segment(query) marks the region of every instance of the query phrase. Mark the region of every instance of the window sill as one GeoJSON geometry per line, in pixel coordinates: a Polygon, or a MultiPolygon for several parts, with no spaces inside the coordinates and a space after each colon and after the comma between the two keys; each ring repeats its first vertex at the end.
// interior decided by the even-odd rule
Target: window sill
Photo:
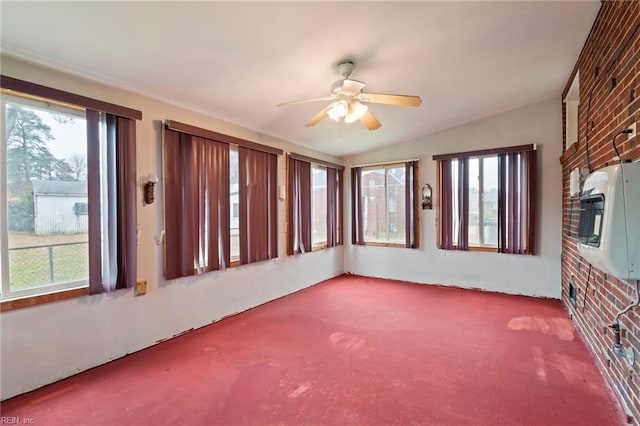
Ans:
{"type": "Polygon", "coordinates": [[[468,249],[468,251],[472,251],[489,252],[498,253],[498,251],[497,247],[477,246],[470,246],[468,249]]]}
{"type": "Polygon", "coordinates": [[[6,300],[0,302],[0,312],[2,312],[48,303],[84,296],[89,295],[89,287],[84,287],[80,288],[59,291],[51,293],[6,300]]]}
{"type": "MultiPolygon", "coordinates": [[[[497,247],[481,246],[469,246],[467,250],[460,250],[463,251],[470,251],[483,252],[487,252],[498,253],[498,251],[497,247]]],[[[459,251],[458,250],[457,246],[453,246],[455,247],[450,250],[457,251],[459,251]]],[[[440,250],[447,250],[440,247],[437,248],[440,250]]]]}
{"type": "Polygon", "coordinates": [[[406,248],[406,245],[403,243],[385,242],[387,243],[379,242],[364,242],[365,247],[366,246],[385,247],[393,247],[406,248]]]}

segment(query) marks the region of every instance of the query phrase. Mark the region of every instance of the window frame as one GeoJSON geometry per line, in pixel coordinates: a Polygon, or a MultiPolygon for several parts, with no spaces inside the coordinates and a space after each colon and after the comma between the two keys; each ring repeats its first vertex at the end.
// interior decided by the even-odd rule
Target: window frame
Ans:
{"type": "MultiPolygon", "coordinates": [[[[314,228],[314,213],[316,209],[314,202],[314,191],[316,187],[314,186],[313,171],[315,169],[319,169],[324,170],[325,182],[324,186],[325,190],[325,206],[328,199],[328,180],[327,167],[316,163],[311,163],[311,209],[310,208],[311,216],[311,251],[316,251],[324,249],[328,247],[328,236],[326,232],[325,237],[323,241],[319,242],[314,242],[313,232],[314,228]]],[[[325,207],[325,211],[324,217],[325,221],[325,231],[328,229],[328,221],[327,212],[325,207]]]]}
{"type": "MultiPolygon", "coordinates": [[[[141,111],[80,95],[12,77],[2,74],[0,78],[0,93],[38,101],[44,101],[55,105],[84,110],[86,115],[89,110],[99,114],[107,114],[134,121],[131,131],[135,143],[135,120],[141,120],[143,115],[141,111]]],[[[5,311],[88,295],[92,294],[94,286],[91,281],[91,266],[87,286],[58,290],[51,290],[34,295],[10,297],[5,297],[4,292],[0,297],[0,311],[5,311]]],[[[7,246],[7,240],[0,242],[0,260],[3,265],[8,265],[8,250],[3,249],[7,246]]],[[[6,175],[0,182],[0,199],[7,200],[6,185],[6,175]]],[[[6,214],[0,214],[0,225],[7,229],[7,219],[6,214]]],[[[8,271],[8,266],[2,268],[1,276],[4,282],[8,271]]],[[[6,149],[0,149],[2,153],[0,159],[6,163],[6,149]]],[[[2,128],[5,128],[5,113],[3,108],[2,128]]],[[[127,286],[131,285],[131,277],[128,277],[127,286]]],[[[134,240],[133,255],[135,256],[136,247],[134,240]]],[[[137,278],[133,276],[134,284],[137,278]]],[[[135,161],[133,167],[135,175],[135,161]]],[[[134,272],[136,265],[132,265],[134,272]]],[[[132,209],[135,213],[135,204],[132,209]]],[[[89,159],[89,151],[86,158],[89,159]]],[[[3,211],[7,212],[5,206],[3,211]]]]}
{"type": "MultiPolygon", "coordinates": [[[[413,248],[415,249],[420,247],[420,218],[419,201],[421,198],[418,193],[419,189],[419,159],[412,159],[362,165],[351,166],[352,172],[352,179],[351,183],[352,189],[352,245],[387,247],[413,248]],[[385,180],[385,216],[388,223],[389,196],[388,189],[388,170],[394,168],[399,168],[403,167],[407,170],[411,169],[412,176],[405,178],[405,194],[410,195],[410,200],[405,199],[404,207],[405,223],[407,222],[406,216],[410,216],[411,225],[412,229],[405,229],[405,241],[366,241],[364,229],[359,237],[360,232],[359,228],[363,220],[362,216],[364,212],[361,201],[355,199],[355,197],[362,197],[364,180],[362,176],[363,172],[373,170],[384,170],[385,180]],[[356,184],[354,181],[354,171],[360,175],[356,184]],[[408,181],[412,187],[408,189],[406,187],[408,181]],[[411,211],[407,211],[407,205],[411,206],[411,211]],[[407,240],[411,240],[411,245],[407,245],[407,240]],[[358,188],[354,187],[357,183],[360,187],[358,188]]],[[[399,209],[400,205],[396,202],[396,208],[399,209]]],[[[387,237],[390,231],[387,229],[387,237]]]]}
{"type": "MultiPolygon", "coordinates": [[[[164,120],[162,127],[162,139],[163,197],[164,209],[162,217],[163,227],[166,231],[163,247],[163,276],[168,280],[200,275],[246,264],[268,260],[277,257],[277,170],[278,156],[284,153],[281,149],[253,142],[172,120],[164,120]],[[228,262],[224,259],[215,269],[209,264],[205,270],[195,267],[194,259],[190,258],[190,247],[169,247],[168,241],[174,238],[167,229],[175,229],[178,224],[184,223],[180,219],[181,213],[169,217],[173,222],[169,226],[167,212],[171,211],[167,207],[169,193],[173,198],[184,200],[182,193],[185,186],[183,181],[193,176],[181,166],[174,164],[176,170],[169,171],[168,152],[174,150],[182,155],[184,148],[182,138],[186,139],[199,138],[212,143],[227,145],[229,153],[234,150],[238,152],[239,240],[239,256],[232,258],[230,251],[228,262]],[[246,234],[250,234],[248,226],[252,219],[246,215],[252,210],[243,205],[243,192],[251,188],[243,184],[243,173],[249,172],[243,165],[243,159],[250,162],[256,154],[268,154],[273,156],[264,166],[268,169],[269,181],[267,209],[271,209],[270,211],[267,254],[248,252],[249,248],[257,245],[254,237],[249,238],[246,234]],[[169,149],[167,132],[171,132],[174,147],[169,149]]],[[[226,235],[222,235],[222,243],[230,245],[231,218],[233,213],[233,204],[231,200],[231,169],[229,160],[227,164],[229,168],[229,197],[226,199],[229,223],[228,229],[224,230],[229,236],[228,241],[226,235]]],[[[171,205],[172,209],[182,212],[184,206],[171,205]]],[[[221,238],[220,234],[216,236],[217,240],[221,238]]],[[[178,241],[183,239],[175,237],[178,241]]]]}
{"type": "Polygon", "coordinates": [[[491,154],[487,155],[470,156],[469,160],[478,159],[478,212],[479,216],[478,220],[481,225],[479,227],[479,239],[480,243],[468,243],[468,251],[473,251],[498,252],[498,243],[497,238],[495,244],[484,243],[484,190],[484,160],[491,158],[495,158],[497,163],[498,154],[491,154]]]}
{"type": "MultiPolygon", "coordinates": [[[[438,196],[436,200],[436,245],[438,249],[451,250],[483,251],[498,253],[535,255],[537,251],[537,182],[538,178],[536,152],[537,154],[537,144],[527,144],[500,148],[495,148],[455,153],[433,155],[432,159],[436,161],[437,189],[438,196]],[[456,243],[449,247],[443,247],[442,212],[443,204],[442,161],[498,156],[498,180],[501,180],[501,159],[513,155],[518,155],[522,156],[521,160],[527,164],[526,187],[521,190],[527,193],[527,210],[526,225],[521,232],[527,237],[524,249],[519,247],[515,249],[504,245],[504,241],[501,242],[501,234],[500,215],[500,199],[499,197],[498,224],[498,240],[495,248],[488,246],[469,245],[467,232],[467,248],[461,249],[456,243]]],[[[467,221],[469,208],[467,204],[467,221]]],[[[500,181],[497,191],[500,192],[500,181]]],[[[517,167],[523,167],[522,163],[517,167]]]]}
{"type": "MultiPolygon", "coordinates": [[[[321,250],[343,245],[344,239],[343,207],[344,167],[330,162],[290,152],[287,155],[287,197],[287,221],[286,226],[287,254],[292,255],[321,250]],[[326,237],[322,243],[314,244],[312,235],[313,225],[312,221],[313,217],[313,168],[325,169],[326,207],[325,211],[326,237]],[[301,182],[294,182],[299,176],[293,168],[295,164],[308,164],[309,170],[309,222],[310,250],[301,250],[300,245],[305,237],[298,234],[300,230],[295,229],[296,225],[304,227],[305,220],[295,216],[297,207],[302,210],[298,213],[303,214],[301,205],[293,206],[294,197],[303,197],[304,188],[300,188],[301,182]],[[335,202],[335,211],[329,217],[329,206],[335,202]],[[332,174],[335,179],[335,183],[329,184],[332,174]],[[335,195],[335,200],[330,199],[335,195]]],[[[304,202],[298,199],[298,203],[304,202]]],[[[305,228],[301,230],[306,232],[305,228]]]]}
{"type": "MultiPolygon", "coordinates": [[[[8,194],[8,178],[6,172],[0,175],[0,225],[4,231],[0,237],[0,276],[2,280],[2,285],[0,289],[0,301],[3,302],[46,295],[73,290],[86,289],[88,293],[90,283],[88,270],[86,279],[38,285],[18,290],[11,290],[8,232],[8,208],[7,204],[8,194]]],[[[61,115],[80,115],[68,113],[71,111],[81,111],[86,114],[86,109],[76,106],[58,103],[55,100],[12,92],[3,94],[0,104],[1,115],[0,120],[0,127],[6,131],[1,136],[3,141],[0,151],[0,162],[5,165],[5,171],[7,170],[7,154],[6,115],[8,103],[38,109],[37,103],[52,103],[58,108],[61,115]]],[[[89,244],[87,235],[87,258],[89,244]]],[[[88,197],[84,205],[88,205],[88,197]]],[[[88,215],[88,209],[85,214],[88,215]]]]}

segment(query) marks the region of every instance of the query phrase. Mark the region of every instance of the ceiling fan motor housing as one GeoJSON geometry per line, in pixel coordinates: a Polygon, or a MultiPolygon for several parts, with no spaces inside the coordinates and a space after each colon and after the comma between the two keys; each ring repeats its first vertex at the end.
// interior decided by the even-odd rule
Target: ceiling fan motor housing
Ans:
{"type": "Polygon", "coordinates": [[[348,78],[353,71],[355,67],[354,63],[350,61],[345,62],[341,63],[337,66],[337,72],[345,78],[348,78]]]}

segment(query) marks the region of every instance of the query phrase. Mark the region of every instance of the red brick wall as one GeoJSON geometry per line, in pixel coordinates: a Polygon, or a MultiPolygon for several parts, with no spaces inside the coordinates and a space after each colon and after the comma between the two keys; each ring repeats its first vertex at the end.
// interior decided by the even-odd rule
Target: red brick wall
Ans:
{"type": "MultiPolygon", "coordinates": [[[[575,152],[570,146],[562,157],[563,173],[563,240],[562,263],[562,298],[576,325],[601,365],[604,375],[621,396],[633,417],[633,422],[640,425],[640,361],[631,367],[625,359],[613,354],[613,333],[605,327],[612,323],[616,314],[634,300],[633,286],[618,280],[603,271],[591,266],[577,251],[575,233],[576,223],[570,219],[572,206],[576,209],[580,206],[569,197],[569,172],[576,167],[587,168],[586,149],[588,143],[591,172],[615,162],[611,141],[614,134],[638,121],[640,110],[640,31],[640,2],[636,1],[604,2],[576,66],[579,71],[580,95],[578,140],[575,152]],[[577,288],[576,306],[569,301],[569,283],[572,279],[577,288]],[[612,87],[612,78],[616,78],[616,86],[612,87]]],[[[635,349],[636,357],[640,360],[640,306],[620,319],[620,324],[627,332],[622,342],[625,348],[630,346],[635,349]]],[[[626,135],[620,135],[616,140],[622,158],[635,160],[640,159],[640,136],[628,140],[626,135]]],[[[567,91],[573,78],[567,82],[567,91]]]]}

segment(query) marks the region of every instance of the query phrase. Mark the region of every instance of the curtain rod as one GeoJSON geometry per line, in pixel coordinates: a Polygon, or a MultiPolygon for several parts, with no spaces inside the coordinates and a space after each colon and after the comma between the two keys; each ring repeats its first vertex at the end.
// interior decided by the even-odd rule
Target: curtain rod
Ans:
{"type": "Polygon", "coordinates": [[[413,159],[397,160],[393,161],[381,162],[364,164],[354,165],[349,166],[352,168],[359,167],[363,167],[376,166],[394,164],[405,163],[415,161],[421,161],[418,157],[413,159]]]}

